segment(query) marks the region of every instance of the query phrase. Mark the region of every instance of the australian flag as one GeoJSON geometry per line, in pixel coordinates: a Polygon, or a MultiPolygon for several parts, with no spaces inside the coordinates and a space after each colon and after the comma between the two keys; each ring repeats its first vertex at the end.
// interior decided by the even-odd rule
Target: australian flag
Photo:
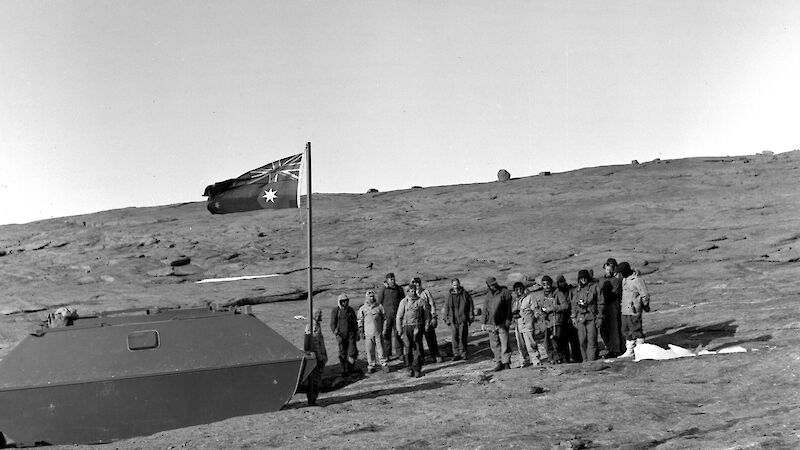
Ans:
{"type": "Polygon", "coordinates": [[[300,188],[300,178],[303,161],[303,153],[291,155],[247,172],[234,179],[230,179],[207,186],[203,195],[208,197],[207,208],[212,214],[220,214],[240,212],[262,209],[294,208],[299,206],[300,188]]]}

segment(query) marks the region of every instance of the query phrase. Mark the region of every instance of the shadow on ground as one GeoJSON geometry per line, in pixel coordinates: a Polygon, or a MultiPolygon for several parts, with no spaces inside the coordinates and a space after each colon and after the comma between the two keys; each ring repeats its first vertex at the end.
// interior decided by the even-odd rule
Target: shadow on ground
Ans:
{"type": "MultiPolygon", "coordinates": [[[[706,347],[713,341],[734,337],[738,328],[733,319],[721,322],[704,326],[688,326],[684,324],[674,327],[667,328],[648,333],[647,342],[653,344],[666,348],[670,344],[676,345],[689,349],[693,349],[699,346],[706,347]]],[[[762,342],[772,340],[772,335],[763,335],[754,338],[741,340],[733,342],[727,342],[710,347],[709,350],[716,350],[721,348],[728,347],[750,342],[762,342]]]]}

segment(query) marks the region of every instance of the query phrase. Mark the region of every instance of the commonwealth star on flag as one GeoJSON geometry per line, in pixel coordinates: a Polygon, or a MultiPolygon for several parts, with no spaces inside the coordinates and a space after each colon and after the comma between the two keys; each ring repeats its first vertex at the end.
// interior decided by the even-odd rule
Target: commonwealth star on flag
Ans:
{"type": "Polygon", "coordinates": [[[236,178],[215,183],[206,187],[204,195],[208,197],[207,208],[212,214],[220,214],[240,212],[262,209],[274,209],[298,207],[301,187],[300,179],[303,172],[303,153],[291,155],[247,172],[236,178]]]}

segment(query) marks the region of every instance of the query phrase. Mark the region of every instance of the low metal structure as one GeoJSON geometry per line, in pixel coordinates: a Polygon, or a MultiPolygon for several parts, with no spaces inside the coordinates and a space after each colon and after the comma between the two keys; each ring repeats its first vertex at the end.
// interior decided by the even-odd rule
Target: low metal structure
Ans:
{"type": "Polygon", "coordinates": [[[100,443],[155,433],[159,431],[213,422],[231,417],[279,410],[289,401],[300,383],[315,366],[313,354],[301,351],[254,316],[233,311],[217,311],[201,308],[134,314],[110,315],[75,319],[64,328],[44,328],[24,338],[0,363],[0,431],[9,442],[23,445],[100,443]]]}

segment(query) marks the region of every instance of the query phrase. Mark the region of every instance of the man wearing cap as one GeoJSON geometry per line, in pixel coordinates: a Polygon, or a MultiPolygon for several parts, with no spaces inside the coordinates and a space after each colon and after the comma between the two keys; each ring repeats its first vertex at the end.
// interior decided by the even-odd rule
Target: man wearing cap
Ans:
{"type": "Polygon", "coordinates": [[[613,258],[608,258],[604,266],[605,274],[599,281],[599,287],[601,296],[601,300],[605,307],[604,315],[604,319],[600,329],[600,334],[607,348],[607,352],[606,357],[610,358],[618,356],[622,354],[622,343],[624,339],[621,333],[620,322],[621,324],[621,310],[622,278],[617,272],[617,261],[613,258]]]}
{"type": "Polygon", "coordinates": [[[547,349],[549,361],[554,364],[560,364],[564,362],[566,350],[564,323],[570,308],[566,298],[557,291],[550,276],[546,275],[542,277],[541,282],[543,289],[535,298],[534,313],[540,321],[544,323],[545,327],[545,348],[547,349]]]}
{"type": "Polygon", "coordinates": [[[357,318],[359,330],[362,339],[366,340],[366,354],[368,365],[368,373],[375,373],[376,357],[382,368],[385,373],[389,372],[388,362],[384,353],[384,344],[382,338],[383,330],[389,325],[386,321],[383,305],[378,304],[373,290],[367,290],[365,294],[365,302],[359,309],[357,313],[357,318]]]}
{"type": "Polygon", "coordinates": [[[330,327],[338,343],[339,358],[342,369],[342,375],[345,376],[355,372],[355,363],[358,352],[356,345],[358,328],[355,310],[349,306],[349,297],[345,294],[340,294],[337,299],[337,306],[333,308],[330,320],[330,327]]]}
{"type": "Polygon", "coordinates": [[[321,331],[322,311],[314,308],[312,317],[313,321],[313,330],[311,325],[307,324],[305,330],[304,347],[304,351],[314,352],[316,359],[316,365],[307,378],[308,382],[307,395],[308,406],[315,406],[319,393],[322,382],[322,375],[328,359],[323,336],[321,331]]]}
{"type": "Polygon", "coordinates": [[[649,312],[650,295],[643,279],[633,271],[628,262],[623,262],[619,264],[619,271],[622,277],[622,289],[621,312],[622,321],[621,325],[621,329],[625,339],[626,346],[626,350],[624,354],[620,355],[620,358],[634,357],[634,346],[644,344],[644,337],[642,325],[642,312],[649,312]]]}
{"type": "Polygon", "coordinates": [[[428,310],[430,313],[430,326],[425,333],[425,338],[431,358],[438,363],[442,362],[442,359],[439,353],[438,342],[435,330],[438,324],[436,305],[432,293],[427,289],[422,287],[421,277],[413,277],[410,284],[415,285],[420,296],[428,305],[428,310]]]}
{"type": "Polygon", "coordinates": [[[453,361],[463,360],[467,360],[469,356],[468,351],[468,340],[469,326],[474,320],[474,306],[472,298],[469,292],[462,287],[458,278],[451,279],[451,288],[447,299],[445,303],[444,315],[444,319],[447,325],[452,327],[452,341],[453,361]]]}
{"type": "Polygon", "coordinates": [[[573,325],[578,329],[578,335],[581,353],[583,361],[592,361],[597,359],[597,341],[598,329],[603,320],[604,306],[601,301],[597,283],[591,281],[591,276],[588,270],[583,269],[578,272],[578,285],[573,290],[572,294],[571,317],[573,325]]]}
{"type": "Polygon", "coordinates": [[[534,339],[534,299],[533,294],[528,291],[522,282],[515,282],[512,287],[513,293],[512,314],[516,321],[515,333],[520,359],[520,369],[532,365],[539,365],[540,355],[538,350],[538,346],[534,339]]]}
{"type": "Polygon", "coordinates": [[[483,313],[483,322],[481,329],[488,332],[490,347],[494,355],[495,364],[494,371],[499,371],[510,368],[510,358],[511,352],[509,344],[509,328],[513,319],[512,307],[513,299],[511,294],[505,286],[500,286],[494,277],[488,277],[485,282],[489,290],[483,313]]]}
{"type": "Polygon", "coordinates": [[[408,288],[408,293],[406,297],[402,299],[398,308],[397,312],[395,325],[398,332],[402,337],[405,348],[405,363],[409,370],[409,376],[420,377],[424,354],[423,345],[423,336],[426,330],[430,325],[430,314],[427,303],[418,294],[416,286],[412,284],[408,288]]]}
{"type": "MultiPolygon", "coordinates": [[[[396,314],[400,301],[406,296],[402,287],[396,284],[395,274],[390,272],[386,274],[385,280],[382,287],[377,292],[377,302],[383,306],[387,321],[392,325],[395,321],[396,314]]],[[[403,346],[399,335],[396,331],[394,326],[384,328],[383,333],[384,347],[388,358],[399,357],[403,355],[403,346]]]]}

